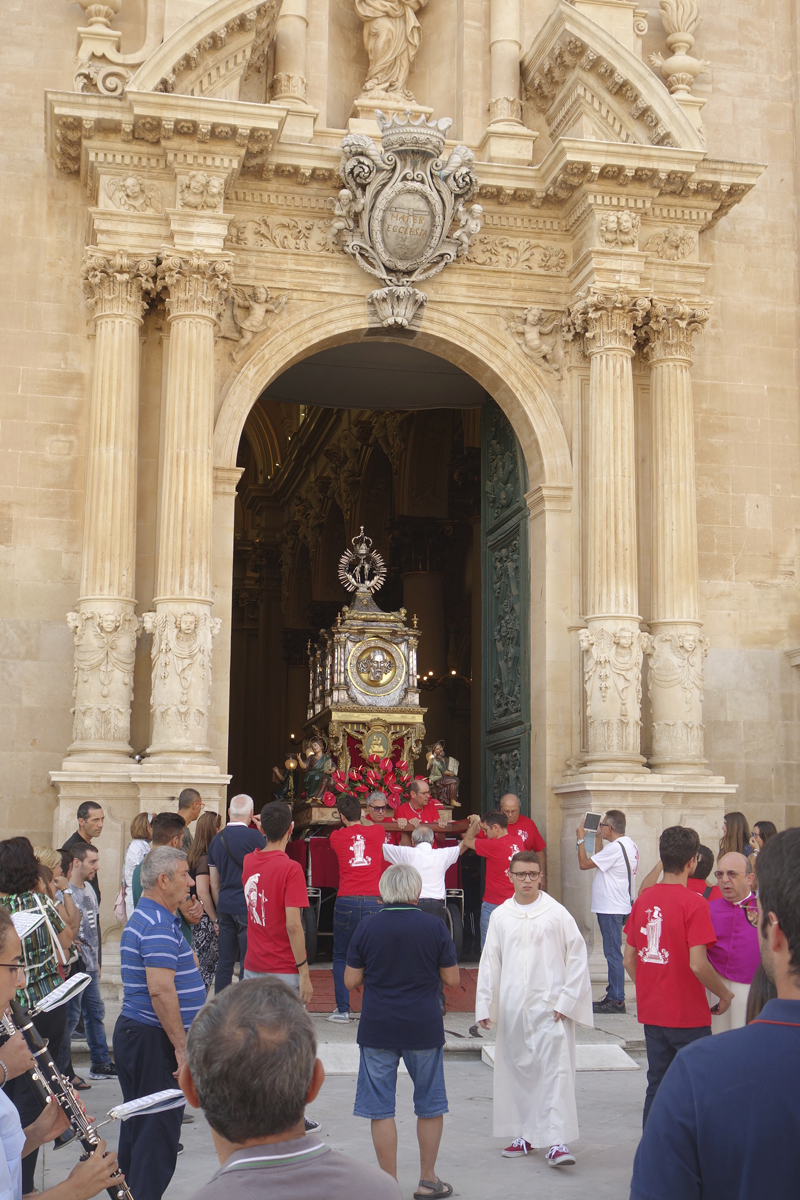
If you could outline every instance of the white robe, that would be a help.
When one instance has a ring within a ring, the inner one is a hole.
[[[493,1097],[494,1137],[523,1137],[537,1149],[574,1140],[579,1134],[575,1093],[575,1022],[593,1028],[592,997],[586,945],[570,912],[544,892],[529,906],[517,905],[512,897],[492,912],[485,947],[481,955],[476,996],[476,1020],[490,1018],[496,1027],[496,1040]],[[564,1014],[565,1020],[555,1021],[554,1010]]]

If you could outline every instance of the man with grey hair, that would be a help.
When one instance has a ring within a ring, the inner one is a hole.
[[[177,909],[189,891],[187,855],[175,847],[159,846],[150,851],[141,864],[142,897],[123,931],[120,944],[123,1006],[114,1029],[113,1048],[124,1102],[175,1086],[174,1077],[185,1059],[186,1032],[205,1001],[205,987],[190,947],[181,933]],[[172,1177],[176,1163],[183,1110],[179,1108],[121,1124],[119,1146],[120,1167],[136,1200],[160,1200]]]
[[[316,1055],[316,1040],[312,1023],[295,992],[274,977],[264,976],[225,991],[199,1014],[187,1038],[186,1061],[179,1073],[179,1082],[190,1104],[203,1109],[211,1131],[221,1168],[191,1200],[217,1200],[222,1195],[231,1200],[257,1200],[268,1195],[275,1200],[302,1200],[323,1195],[327,1200],[400,1200],[401,1192],[397,1183],[382,1172],[352,1160],[304,1131],[304,1107],[315,1099],[324,1081],[323,1067]]]
[[[364,984],[362,1010],[357,1037],[361,1055],[353,1115],[371,1119],[371,1133],[380,1168],[397,1178],[397,1132],[395,1120],[397,1070],[401,1056],[414,1083],[414,1100],[420,1156],[420,1181],[414,1195],[417,1200],[430,1196],[448,1197],[454,1188],[438,1179],[435,1168],[443,1127],[443,1116],[448,1110],[443,1069],[444,1030],[438,998],[439,983],[457,987],[459,976],[455,948],[445,924],[417,907],[423,880],[415,868],[406,864],[391,865],[382,876],[379,884],[383,905],[373,919],[360,922],[349,945],[344,983],[351,990]]]
[[[218,959],[215,977],[215,995],[231,984],[237,956],[240,962],[239,979],[243,979],[245,958],[247,950],[247,909],[242,878],[243,862],[247,854],[265,848],[265,839],[260,831],[250,827],[254,808],[252,798],[244,793],[232,797],[226,827],[214,836],[208,849],[209,884],[219,923],[218,948]]]

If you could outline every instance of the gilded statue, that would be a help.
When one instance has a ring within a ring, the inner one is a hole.
[[[396,97],[414,103],[414,97],[407,87],[407,81],[413,61],[418,51],[421,39],[420,24],[415,13],[425,5],[426,0],[355,0],[356,11],[364,23],[363,40],[369,59],[369,69],[363,89],[363,94],[374,93]]]

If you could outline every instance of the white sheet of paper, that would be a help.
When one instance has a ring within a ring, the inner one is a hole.
[[[107,1112],[110,1118],[124,1121],[134,1116],[143,1115],[151,1115],[185,1105],[186,1101],[184,1093],[179,1089],[166,1089],[116,1106]]]
[[[45,921],[45,915],[40,912],[25,911],[12,914],[11,919],[14,925],[18,937],[22,940]]]
[[[79,972],[60,985],[36,1004],[36,1012],[48,1012],[62,1005],[81,993],[91,983],[91,975]]]

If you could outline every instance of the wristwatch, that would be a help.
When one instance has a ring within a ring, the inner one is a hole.
[[[582,841],[577,841],[576,844],[576,848],[579,848],[584,845],[584,842]]]

